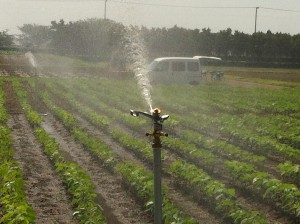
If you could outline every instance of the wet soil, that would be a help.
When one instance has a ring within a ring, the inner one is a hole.
[[[192,199],[185,196],[182,192],[175,188],[170,177],[164,174],[163,178],[162,183],[168,187],[168,196],[184,213],[188,214],[193,217],[200,223],[213,224],[222,223],[222,221],[209,211],[209,209],[205,206],[201,205],[197,203]],[[139,166],[143,167],[150,172],[152,172],[152,165],[144,162],[135,155],[132,151],[127,150],[116,142],[112,137],[100,130],[78,115],[75,116],[79,122],[80,127],[84,129],[88,133],[97,137],[101,138],[122,160],[126,161],[131,162]],[[130,130],[120,126],[115,127],[123,130],[130,132]],[[162,165],[166,167],[166,164]]]
[[[6,82],[4,86],[6,93],[6,107],[11,116],[8,121],[8,125],[12,132],[14,153],[14,159],[18,161],[23,172],[23,177],[25,185],[25,191],[27,199],[32,206],[36,213],[36,223],[63,224],[72,224],[78,223],[72,216],[73,212],[68,195],[64,186],[47,157],[42,151],[41,147],[35,138],[33,131],[26,118],[18,101],[15,93],[13,90],[10,82]]]
[[[219,217],[212,213],[206,205],[202,205],[196,202],[193,199],[186,196],[174,186],[170,176],[164,175],[162,182],[169,188],[168,193],[168,197],[184,212],[195,218],[199,223],[214,224],[222,223],[222,221]],[[76,118],[78,122],[79,127],[84,130],[89,134],[97,137],[106,143],[111,149],[120,159],[124,161],[131,162],[139,166],[144,167],[147,171],[152,172],[152,164],[150,164],[137,157],[132,151],[126,149],[115,141],[112,136],[101,130],[87,121],[75,112],[71,112]],[[68,133],[59,122],[56,121],[55,133],[53,133],[58,142],[61,144],[60,139],[59,141],[60,136],[68,136]],[[67,102],[56,96],[55,100],[59,105],[61,107],[70,111],[72,111]],[[114,128],[119,128],[123,130],[127,133],[131,131],[122,126],[114,125]],[[50,116],[47,116],[47,119],[56,119]],[[47,130],[47,126],[43,128]],[[48,120],[46,124],[49,124]],[[65,134],[62,132],[66,132]]]
[[[74,139],[58,120],[57,120],[51,115],[45,116],[45,121],[41,126],[52,136],[53,136],[60,145],[62,151],[70,161],[75,162],[89,174],[94,185],[98,200],[97,202],[102,206],[108,223],[115,224],[127,224],[134,223],[138,224],[143,223],[151,223],[152,219],[148,215],[143,209],[141,205],[136,202],[134,198],[122,185],[122,181],[120,177],[108,171],[101,163],[101,162],[88,152],[79,144]]]
[[[170,188],[170,198],[179,206],[181,210],[192,216],[201,223],[215,223],[222,222],[212,214],[210,214],[209,208],[202,203],[202,204],[195,203],[194,200],[185,195],[174,186],[170,177],[164,175],[163,179],[163,183]],[[74,112],[72,112],[76,117],[79,122],[80,127],[84,129],[87,132],[92,135],[96,135],[108,144],[120,157],[142,166],[151,171],[151,167],[140,159],[135,156],[134,153],[128,151],[120,146],[114,141],[110,135],[106,134]],[[248,192],[244,192],[243,189],[240,189],[236,192],[238,197],[243,206],[251,210],[262,211],[272,223],[291,223],[287,219],[282,217],[277,211],[272,209],[272,206],[267,205],[267,203],[261,203],[261,199],[258,199],[252,195]],[[61,99],[55,96],[56,101],[59,102],[60,106],[67,110],[72,111],[72,108],[65,102]],[[164,161],[166,167],[166,163],[170,163],[176,159],[180,160],[180,158],[172,152],[168,151],[168,155],[169,161]],[[122,125],[118,124],[112,124],[116,129],[122,130],[126,133],[130,133],[133,132]],[[226,184],[232,187],[229,179],[225,177],[218,173],[217,177],[222,179]],[[144,138],[144,136],[139,135],[139,137]]]

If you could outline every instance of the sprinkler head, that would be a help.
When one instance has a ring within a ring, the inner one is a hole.
[[[136,117],[140,115],[140,114],[145,116],[153,120],[153,129],[154,129],[152,133],[146,133],[146,136],[153,136],[154,138],[154,143],[153,147],[155,148],[157,147],[161,147],[161,144],[159,139],[161,135],[162,136],[168,137],[168,134],[162,131],[163,127],[163,122],[169,118],[169,115],[164,115],[160,116],[160,112],[161,112],[159,108],[155,108],[150,112],[153,114],[150,114],[146,112],[137,111],[133,110],[129,110],[131,115]]]
[[[151,111],[152,113],[153,114],[160,114],[161,110],[159,108],[155,108]]]
[[[167,120],[169,117],[169,115],[162,115],[161,118],[163,121]]]
[[[136,117],[139,116],[139,111],[131,110],[130,109],[130,113],[131,115]]]

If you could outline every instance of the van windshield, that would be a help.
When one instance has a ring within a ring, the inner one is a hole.
[[[168,71],[169,69],[169,61],[162,61],[160,62],[154,61],[148,66],[148,70],[151,71]]]
[[[154,61],[150,63],[147,68],[148,71],[152,71],[157,67],[155,66],[159,63],[156,61]]]

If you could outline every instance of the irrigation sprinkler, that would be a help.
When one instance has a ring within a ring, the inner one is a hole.
[[[161,148],[162,146],[160,138],[162,136],[168,136],[168,134],[162,131],[162,126],[163,122],[169,118],[169,115],[160,115],[160,109],[156,108],[152,111],[152,115],[146,112],[142,112],[133,110],[129,110],[131,115],[136,117],[140,115],[140,114],[149,118],[153,120],[153,132],[151,133],[146,133],[146,137],[147,136],[153,137],[153,143],[152,143],[154,162],[154,166],[153,170],[154,174],[154,223],[157,224],[162,224],[162,202],[163,202],[161,186]]]
[[[35,84],[34,93],[34,101],[35,109],[38,110],[39,105],[38,94],[39,90],[38,85],[38,72],[36,67],[33,68],[34,86]]]

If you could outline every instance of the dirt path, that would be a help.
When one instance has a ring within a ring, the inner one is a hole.
[[[5,81],[3,86],[5,94],[6,94],[5,104],[7,112],[11,114],[18,114],[23,113],[23,110],[17,98],[18,98],[16,94],[13,89],[12,83],[7,81]]]
[[[143,211],[141,207],[127,191],[122,186],[122,180],[116,175],[112,174],[106,170],[106,168],[102,167],[99,161],[83,148],[80,144],[76,143],[74,139],[64,127],[61,123],[56,120],[52,115],[45,116],[45,121],[42,125],[45,130],[52,136],[53,136],[60,145],[62,151],[70,161],[77,163],[82,168],[90,175],[92,181],[95,186],[95,190],[97,194],[97,201],[103,208],[108,223],[115,224],[134,224],[151,223],[152,221],[148,214]]]
[[[70,201],[64,186],[59,177],[54,171],[52,166],[47,157],[43,152],[33,133],[33,131],[28,122],[17,99],[15,92],[13,90],[10,82],[6,82],[4,86],[6,94],[6,107],[9,112],[12,113],[8,121],[8,125],[12,132],[14,151],[15,149],[14,159],[18,161],[23,172],[23,176],[25,184],[25,191],[29,202],[33,207],[36,213],[36,223],[59,224],[74,224],[79,222],[73,220],[72,215],[73,211],[70,205]]]
[[[24,174],[25,186],[25,191],[29,202],[33,207],[36,213],[36,223],[48,223],[46,224],[63,223],[68,224],[77,222],[73,220],[72,215],[73,211],[70,205],[70,201],[68,197],[63,184],[60,180],[60,177],[53,170],[53,168],[50,162],[40,147],[34,136],[26,118],[24,114],[16,114],[11,116],[8,122],[9,127],[13,130],[12,135],[13,136],[15,153],[14,158],[19,162]]]
[[[211,214],[208,209],[205,205],[203,206],[196,203],[191,199],[184,195],[173,186],[172,181],[168,176],[164,175],[163,178],[163,183],[169,187],[169,194],[170,199],[176,203],[180,208],[184,212],[192,216],[201,223],[221,223],[223,222]],[[77,119],[81,128],[85,129],[87,133],[97,136],[109,145],[116,154],[123,158],[140,166],[143,166],[150,171],[149,166],[144,163],[130,152],[126,150],[113,140],[112,137],[106,134],[75,113]],[[280,216],[282,215],[271,208],[271,207],[266,204],[263,204],[245,193],[244,193],[242,189],[238,189],[231,184],[229,180],[222,180],[230,187],[236,188],[237,192],[237,195],[242,206],[250,210],[254,210],[259,211],[263,213],[267,216],[268,220],[275,224],[285,224],[291,222],[286,218]],[[178,156],[171,152],[167,150],[168,158],[166,162],[165,160],[163,166],[168,167],[166,163],[170,164],[173,160],[181,160]],[[127,133],[131,133],[133,131],[119,124],[114,124],[116,129],[123,130]],[[144,136],[136,133],[139,137],[144,138]]]
[[[259,211],[266,215],[267,219],[271,222],[275,224],[291,223],[291,221],[278,211],[266,203],[262,203],[261,199],[257,197],[252,197],[250,193],[239,187],[234,185],[229,178],[226,178],[220,174],[216,175],[212,175],[217,179],[221,179],[228,186],[236,189],[237,196],[239,200],[243,207],[247,208],[254,211]],[[202,206],[195,203],[187,197],[179,192],[177,188],[172,185],[172,181],[168,177],[164,176],[163,180],[166,185],[170,188],[170,196],[175,203],[178,204],[181,210],[194,217],[198,220],[203,220],[202,222],[206,222],[201,218],[205,217],[209,217],[211,215],[205,206],[205,205]],[[72,112],[75,117],[80,121],[80,126],[92,135],[96,135],[106,142],[122,159],[122,157],[132,162],[145,167],[149,170],[149,165],[146,165],[142,160],[137,158],[130,152],[125,150],[114,141],[111,136],[104,133],[81,117],[77,113]],[[130,130],[123,125],[118,123],[116,124],[112,124],[116,129],[122,130],[126,133],[132,133],[132,130]],[[60,106],[67,110],[72,111],[71,106],[67,102],[62,99],[59,99]],[[167,150],[169,160],[180,159],[178,156],[171,152]],[[214,216],[214,220],[211,222],[218,222]],[[144,138],[141,134],[139,137]],[[101,111],[96,111],[101,114]],[[201,214],[203,210],[205,212]],[[164,163],[169,162],[165,161]]]
[[[273,224],[286,224],[291,222],[286,218],[281,216],[281,214],[268,205],[260,202],[259,199],[252,197],[248,192],[241,188],[237,186],[232,184],[229,179],[225,178],[225,176],[219,174],[217,175],[211,175],[217,179],[221,179],[223,183],[227,185],[227,186],[236,190],[236,195],[241,206],[250,210],[256,211],[260,211],[261,213],[265,214],[268,220]],[[165,176],[163,180],[167,186],[172,186],[170,189],[170,195],[173,201],[177,203],[182,205],[181,207],[182,211],[184,211],[189,214],[195,214],[193,210],[199,210],[199,205],[197,209],[197,207],[192,207],[188,206],[187,201],[179,202],[187,196],[178,195],[178,190],[174,189],[171,183],[172,182],[169,178]],[[176,160],[181,160],[180,156],[172,152],[168,149],[166,149],[165,152],[167,154],[167,158],[162,165],[166,168],[169,167],[170,163]],[[113,124],[120,130],[124,130],[124,132],[128,133],[132,132],[132,131],[120,124]],[[141,138],[145,138],[142,134],[136,133],[134,134]],[[97,133],[97,128],[94,128],[94,131],[92,128],[91,133]],[[198,218],[199,217],[203,217],[203,214],[199,214]],[[85,126],[86,131],[90,129]],[[204,220],[203,223],[207,223]],[[203,209],[206,210],[206,208]]]
[[[222,223],[222,221],[212,214],[210,212],[206,206],[202,206],[195,202],[191,199],[185,196],[173,186],[171,179],[164,174],[163,180],[163,184],[168,186],[169,190],[168,191],[168,195],[171,200],[185,213],[190,215],[196,219],[200,223],[213,224]],[[89,122],[77,115],[75,116],[79,122],[80,127],[84,129],[88,133],[92,135],[96,136],[103,140],[119,157],[125,161],[131,162],[145,168],[150,172],[152,172],[152,168],[149,164],[147,165],[139,159],[131,152],[130,152],[125,149],[115,141],[112,137],[108,135],[89,123]],[[121,128],[120,126],[117,127]]]

